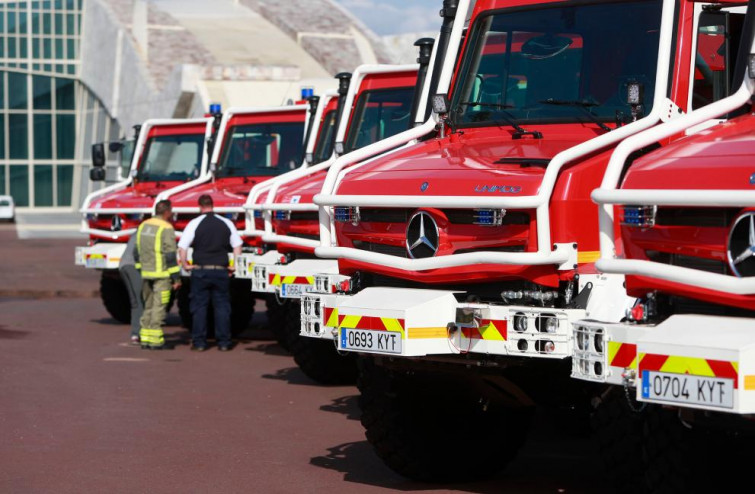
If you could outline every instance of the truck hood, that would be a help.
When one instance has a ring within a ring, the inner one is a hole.
[[[130,186],[124,189],[118,190],[97,198],[91,203],[90,208],[94,209],[103,208],[151,208],[157,195],[181,184],[184,182],[148,182]]]
[[[213,197],[214,207],[239,207],[243,206],[252,187],[260,180],[258,179],[250,179],[245,182],[243,179],[233,178],[235,179],[219,179],[214,182],[208,182],[171,196],[170,199],[174,207],[198,207],[198,200],[201,195],[207,194]]]
[[[755,133],[755,116],[745,115],[683,139],[640,159],[633,163],[626,175],[622,188],[627,189],[646,189],[755,190],[755,186],[751,184],[751,178],[755,173],[755,164],[752,160],[752,144]]]
[[[344,195],[432,195],[469,196],[479,194],[534,195],[538,192],[546,166],[555,155],[596,135],[592,129],[571,126],[566,130],[553,125],[547,128],[541,126],[545,139],[528,138],[517,140],[502,135],[502,129],[480,131],[469,130],[463,135],[453,134],[443,139],[433,139],[380,158],[349,173],[338,187],[337,193]]]
[[[320,193],[327,174],[327,169],[291,182],[280,187],[275,199],[275,203],[312,203],[314,196]]]

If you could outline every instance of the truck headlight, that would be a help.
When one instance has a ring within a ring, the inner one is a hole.
[[[527,316],[523,313],[518,313],[514,315],[513,322],[515,323],[513,324],[515,331],[519,332],[523,332],[527,331],[528,327],[528,323]]]

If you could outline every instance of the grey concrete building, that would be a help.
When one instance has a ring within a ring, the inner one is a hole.
[[[149,118],[201,116],[212,102],[225,106],[275,106],[296,98],[304,86],[320,91],[334,86],[333,73],[352,69],[362,63],[390,62],[391,55],[379,38],[332,0],[50,0],[0,1],[0,194],[11,194],[22,212],[76,211],[84,195],[100,185],[88,182],[91,143],[118,139],[130,134],[131,127]],[[114,165],[109,178],[117,179]]]

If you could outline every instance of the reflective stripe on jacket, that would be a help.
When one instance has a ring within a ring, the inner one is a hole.
[[[174,229],[171,224],[159,218],[153,217],[141,223],[136,234],[136,246],[135,253],[136,267],[141,270],[143,279],[176,278],[180,275],[180,268],[177,262],[177,248]]]

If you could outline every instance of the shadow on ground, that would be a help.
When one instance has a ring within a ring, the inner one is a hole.
[[[359,420],[361,416],[361,413],[358,406],[358,395],[351,395],[334,399],[330,404],[321,406],[320,410],[344,415],[348,420]]]
[[[16,330],[8,329],[4,327],[0,326],[0,339],[14,340],[21,339],[25,338],[29,333],[28,331]]]
[[[298,367],[290,367],[286,368],[280,369],[273,374],[263,374],[262,378],[283,381],[289,384],[296,385],[314,386],[320,388],[328,386],[320,384],[306,376]]]
[[[453,484],[445,483],[439,484],[415,482],[404,478],[388,469],[376,455],[367,441],[361,441],[342,444],[329,448],[326,455],[311,458],[310,463],[315,466],[344,473],[344,481],[360,484],[388,488],[394,490],[407,492],[418,491],[416,492],[444,489],[483,494],[503,492],[500,480],[496,479],[478,482]],[[473,452],[460,452],[460,454],[473,454]]]

